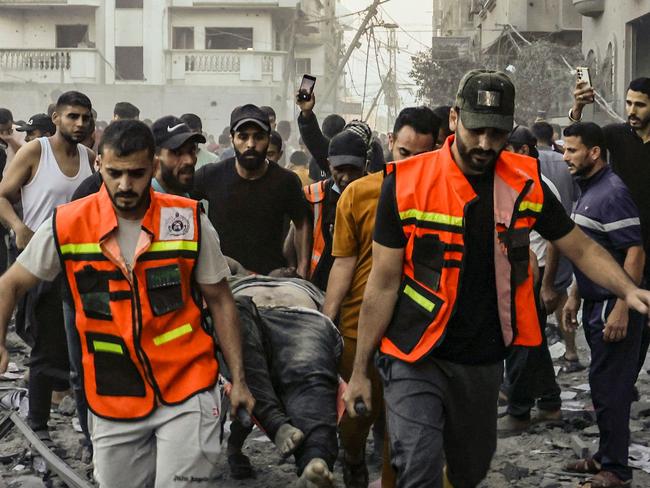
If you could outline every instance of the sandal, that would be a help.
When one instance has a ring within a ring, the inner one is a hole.
[[[584,474],[595,474],[599,473],[601,469],[601,465],[597,461],[592,458],[587,458],[574,461],[569,463],[565,465],[564,470],[570,472]]]
[[[623,481],[614,473],[607,471],[600,471],[599,473],[582,483],[581,487],[588,488],[618,488],[631,486],[631,480]]]
[[[561,363],[562,365],[560,369],[561,372],[567,374],[578,372],[583,370],[587,367],[580,363],[578,358],[571,360],[567,359],[564,354],[561,359]]]
[[[227,459],[229,467],[231,477],[234,479],[239,480],[251,478],[253,477],[253,468],[248,457],[240,452],[228,455]]]

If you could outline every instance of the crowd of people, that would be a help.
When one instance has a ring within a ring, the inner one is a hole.
[[[407,107],[397,115],[392,133],[380,136],[365,122],[331,114],[318,122],[315,94],[297,94],[297,138],[289,121],[277,121],[274,108],[249,104],[232,108],[229,125],[217,139],[205,133],[200,115],[190,113],[140,121],[140,109],[128,102],[117,102],[111,123],[100,122],[86,94],[66,91],[45,112],[17,122],[9,110],[0,108],[0,373],[8,368],[7,332],[13,316],[17,335],[30,346],[28,425],[44,443],[55,448],[47,426],[54,393],[72,390],[87,448],[93,452],[94,477],[101,487],[219,485],[217,467],[225,418],[232,420],[225,454],[232,479],[249,479],[256,470],[242,448],[255,423],[273,441],[282,457],[294,457],[299,488],[333,487],[335,461],[340,458],[346,488],[369,487],[366,446],[370,434],[383,461],[381,487],[474,488],[486,477],[499,437],[524,433],[532,424],[562,419],[561,396],[547,342],[547,317],[553,316],[567,348],[561,366],[566,373],[583,369],[574,341],[580,320],[590,349],[589,380],[601,441],[594,456],[573,461],[563,469],[590,476],[584,487],[605,488],[629,486],[633,475],[628,463],[630,408],[648,348],[650,216],[650,77],[632,80],[626,93],[627,122],[603,127],[581,120],[584,107],[594,101],[594,89],[583,82],[575,84],[574,103],[563,130],[539,119],[529,127],[515,123],[516,89],[506,73],[473,69],[460,80],[456,98],[448,107]],[[507,403],[507,415],[496,418],[499,401]]]

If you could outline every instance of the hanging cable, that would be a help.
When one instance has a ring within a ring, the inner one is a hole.
[[[361,114],[363,115],[365,106],[366,94],[367,87],[368,67],[369,63],[370,45],[370,35],[367,29],[366,33],[367,41],[367,46],[365,66],[364,82],[362,102],[361,110]],[[372,31],[372,26],[370,26],[370,31]]]

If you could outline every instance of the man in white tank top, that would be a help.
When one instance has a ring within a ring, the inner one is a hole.
[[[87,96],[78,92],[70,91],[59,96],[52,119],[57,129],[53,136],[35,139],[24,145],[8,165],[0,185],[0,220],[15,233],[16,246],[19,251],[25,248],[34,233],[43,222],[51,218],[56,206],[69,202],[78,185],[92,173],[92,162],[96,159],[93,151],[80,144],[87,136],[91,126],[91,103]],[[28,422],[43,440],[49,440],[47,428],[53,388],[64,389],[68,388],[69,366],[67,348],[63,321],[61,295],[61,282],[56,282],[39,287],[29,293],[17,308],[16,325],[21,337],[32,346],[30,359],[29,398],[29,411]],[[12,203],[22,203],[23,215],[22,219],[15,213]]]

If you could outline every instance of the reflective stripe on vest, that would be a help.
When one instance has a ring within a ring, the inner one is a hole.
[[[308,202],[312,205],[313,211],[313,242],[310,266],[310,276],[314,273],[319,263],[325,248],[325,242],[322,227],[323,216],[322,213],[323,203],[325,196],[325,185],[326,179],[304,187],[303,191]]]
[[[129,276],[125,275],[124,267],[108,249],[112,249],[117,220],[107,190],[102,186],[98,194],[57,208],[54,217],[55,236],[67,283],[74,301],[76,324],[81,344],[84,388],[90,411],[104,418],[118,420],[146,418],[159,404],[172,405],[182,403],[196,393],[213,387],[217,379],[218,369],[213,338],[202,326],[200,296],[192,279],[200,248],[200,216],[197,202],[180,197],[151,192],[151,203],[143,219],[138,253]],[[143,235],[151,239],[148,247]]]
[[[381,342],[381,351],[407,362],[417,362],[443,340],[446,327],[454,312],[462,278],[465,243],[464,214],[477,196],[467,179],[454,162],[451,153],[452,136],[440,150],[386,166],[386,173],[395,172],[397,208],[407,242],[405,249],[402,282],[392,319]],[[529,233],[543,207],[543,192],[536,160],[503,151],[495,166],[494,187],[494,258],[499,318],[505,345],[535,346],[541,342],[529,257]]]

